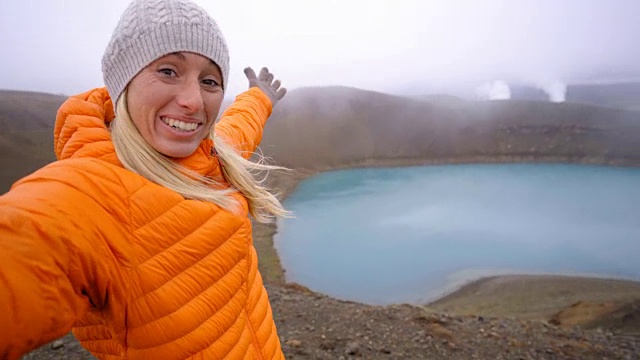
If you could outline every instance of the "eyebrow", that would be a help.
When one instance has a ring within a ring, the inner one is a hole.
[[[175,53],[171,53],[168,55],[173,55],[178,57],[180,60],[185,61],[186,59],[186,58],[182,52],[173,52]],[[218,66],[213,60],[209,59],[212,64]]]
[[[171,53],[168,55],[172,55],[177,57],[181,60],[186,60],[186,57],[180,52],[173,52],[175,53]]]

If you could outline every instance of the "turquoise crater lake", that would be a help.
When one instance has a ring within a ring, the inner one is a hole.
[[[370,168],[327,172],[301,182],[297,190],[285,202],[286,207],[294,211],[296,218],[279,221],[275,242],[288,280],[338,298],[374,304],[384,304],[405,302],[418,303],[433,300],[464,283],[487,275],[541,273],[599,276],[640,280],[640,168],[553,164],[479,164],[394,168]]]

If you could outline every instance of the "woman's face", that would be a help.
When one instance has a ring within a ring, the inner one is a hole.
[[[128,86],[127,95],[128,109],[133,122],[144,139],[157,151],[169,157],[182,158],[191,155],[197,148],[202,140],[207,137],[220,109],[223,98],[222,77],[218,66],[209,59],[197,54],[186,52],[168,54],[156,60],[135,76]]]

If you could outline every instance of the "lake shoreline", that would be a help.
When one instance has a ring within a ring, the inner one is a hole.
[[[601,157],[582,157],[578,158],[560,157],[516,156],[478,156],[474,157],[431,159],[374,159],[364,162],[313,169],[303,169],[272,173],[269,182],[272,188],[276,189],[282,202],[295,191],[301,181],[324,172],[360,168],[403,167],[412,166],[468,164],[540,163],[553,163],[566,164],[635,167],[640,165],[640,161],[633,159],[605,159]],[[547,292],[533,295],[527,300],[533,304],[553,296],[560,287],[570,283],[577,289],[581,289],[577,296],[584,301],[595,301],[601,299],[600,293],[596,291],[590,291],[588,285],[594,280],[620,284],[620,281],[629,286],[629,294],[635,294],[640,298],[640,292],[636,294],[636,285],[640,287],[640,282],[620,279],[604,279],[597,277],[579,275],[573,276],[551,274],[547,275],[523,274],[505,274],[501,275],[490,275],[460,280],[455,285],[444,289],[439,297],[426,301],[422,305],[429,307],[434,304],[440,306],[448,302],[457,303],[464,299],[474,300],[467,289],[486,284],[497,279],[520,279],[516,282],[504,281],[505,288],[514,287],[514,283],[527,282],[532,284],[549,283],[549,288]],[[267,262],[261,257],[260,264],[266,282],[281,285],[287,284],[285,272],[280,263],[274,244],[274,237],[277,233],[277,223],[263,225],[258,225],[254,231],[254,239],[259,245],[259,252],[261,256],[266,253]],[[628,301],[627,296],[611,296],[609,301]],[[558,311],[567,306],[572,305],[563,303],[561,307],[555,306],[553,310]],[[551,311],[547,309],[543,312],[545,317]],[[506,312],[502,316],[513,316]],[[556,281],[560,276],[563,282]],[[504,293],[510,292],[506,289]]]

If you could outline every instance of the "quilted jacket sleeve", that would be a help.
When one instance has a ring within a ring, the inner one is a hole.
[[[70,331],[74,322],[91,306],[99,308],[104,307],[110,295],[110,281],[115,278],[112,252],[107,248],[104,229],[117,233],[118,225],[113,217],[108,215],[95,199],[105,195],[96,190],[92,196],[81,190],[89,182],[87,174],[59,163],[54,163],[15,184],[11,190],[0,197],[0,359],[17,359],[25,353]]]
[[[262,139],[263,129],[272,111],[272,105],[268,97],[260,90],[255,86],[245,92],[237,96],[234,102],[223,114],[220,120],[216,125],[215,130],[216,135],[220,136],[230,145],[237,149],[245,158],[250,158]]]

